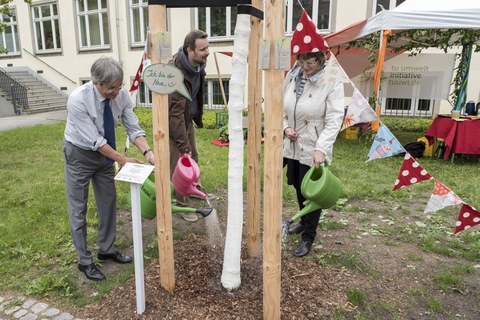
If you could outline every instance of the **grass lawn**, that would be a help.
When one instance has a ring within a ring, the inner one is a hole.
[[[62,147],[64,124],[60,124],[22,128],[0,133],[2,158],[0,165],[0,289],[16,291],[21,294],[50,298],[68,304],[77,305],[88,302],[91,297],[84,297],[72,278],[76,268],[76,255],[70,236],[64,185],[64,169]],[[395,157],[375,160],[365,163],[372,141],[365,137],[360,140],[337,140],[334,151],[333,171],[343,183],[345,202],[361,199],[388,203],[390,199],[418,200],[426,203],[433,188],[431,180],[396,191],[391,191],[403,158]],[[480,208],[480,195],[478,188],[479,164],[458,160],[453,164],[449,161],[422,158],[418,161],[432,176],[453,190],[463,201]],[[415,241],[427,250],[447,254],[454,249],[459,255],[480,265],[480,236],[479,229],[453,235],[454,225],[446,224],[441,210],[434,222],[444,226]],[[200,163],[204,188],[212,191],[227,187],[228,148],[215,147],[210,141],[218,138],[218,129],[198,129],[197,133],[198,147],[201,153]],[[88,212],[88,233],[90,246],[95,250],[97,221],[93,193],[91,193]],[[126,274],[98,285],[102,292],[107,292],[129,277],[133,276],[133,267]],[[414,141],[423,133],[412,131],[398,131],[389,127],[402,144]],[[127,197],[130,187],[125,183],[118,183],[118,208],[128,209]],[[284,202],[295,205],[293,188],[284,186]],[[117,147],[122,151],[126,133],[120,127],[117,131]],[[138,150],[132,149],[130,154],[142,158]],[[151,146],[151,126],[147,129]],[[356,293],[350,293],[358,299]],[[445,253],[444,248],[451,248]]]

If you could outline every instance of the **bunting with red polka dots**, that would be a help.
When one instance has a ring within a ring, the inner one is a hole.
[[[442,183],[435,179],[434,184],[435,186],[428,203],[424,212],[426,213],[433,212],[440,210],[448,206],[452,206],[457,205],[463,202],[458,195],[457,195],[450,189]]]
[[[464,204],[461,209],[458,219],[457,218],[455,233],[459,232],[480,224],[480,212],[470,205],[466,204]]]
[[[395,182],[393,190],[395,190],[430,179],[433,179],[433,177],[412,157],[410,153],[406,152],[402,165],[400,169],[398,177]]]

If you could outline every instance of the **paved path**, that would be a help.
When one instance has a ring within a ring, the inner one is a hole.
[[[45,303],[29,298],[22,297],[4,296],[0,295],[0,320],[73,320],[80,320],[71,314],[52,307]]]
[[[61,110],[59,111],[53,111],[49,112],[26,115],[21,115],[5,117],[0,117],[0,131],[5,131],[10,130],[21,127],[27,127],[42,124],[48,124],[55,123],[61,121],[65,121],[67,116],[67,110]]]

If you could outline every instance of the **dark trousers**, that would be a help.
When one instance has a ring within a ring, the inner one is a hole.
[[[299,206],[300,210],[304,208],[304,201],[306,200],[301,192],[301,184],[304,177],[310,168],[309,166],[300,163],[299,161],[285,158],[284,162],[287,166],[287,182],[289,185],[293,185],[296,191],[297,199]],[[302,241],[309,241],[313,242],[316,236],[316,232],[322,211],[322,209],[319,209],[312,212],[301,217],[300,223],[306,228],[302,235]]]

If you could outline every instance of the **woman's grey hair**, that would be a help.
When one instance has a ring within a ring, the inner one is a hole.
[[[308,60],[314,58],[318,60],[319,61],[319,65],[322,66],[325,64],[326,56],[326,52],[320,51],[316,51],[318,52],[312,52],[302,53],[297,55],[296,58],[298,60],[302,59],[303,60]]]
[[[123,81],[123,71],[122,67],[119,62],[109,57],[100,57],[95,61],[91,67],[91,79],[94,84],[98,84],[102,85],[107,84],[107,85],[112,84],[119,81]]]

